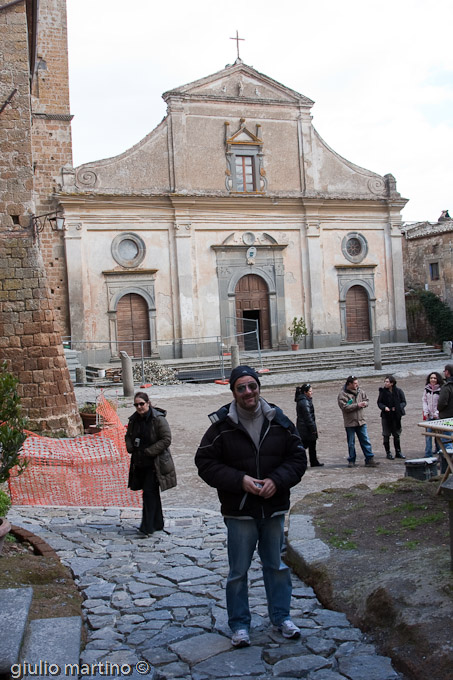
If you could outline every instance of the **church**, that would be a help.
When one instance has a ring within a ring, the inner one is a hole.
[[[291,341],[288,329],[294,317],[303,317],[307,327],[306,348],[317,348],[370,341],[377,334],[383,343],[407,341],[402,260],[401,211],[407,201],[398,193],[393,175],[380,176],[341,157],[324,142],[312,124],[313,101],[238,60],[213,74],[163,93],[168,112],[160,124],[136,145],[115,157],[88,163],[76,168],[64,166],[57,198],[67,218],[64,245],[67,273],[69,324],[73,346],[82,349],[89,340],[103,341],[109,358],[115,358],[122,348],[134,356],[169,358],[216,354],[219,344],[247,346],[247,331],[255,329],[261,350],[287,350]]]

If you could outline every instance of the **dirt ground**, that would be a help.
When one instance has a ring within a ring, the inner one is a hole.
[[[453,611],[453,574],[450,567],[448,504],[437,492],[438,481],[423,482],[407,478],[392,482],[387,482],[372,490],[363,485],[341,489],[332,489],[308,495],[293,508],[293,512],[312,515],[317,536],[330,546],[331,551],[328,563],[311,564],[308,572],[300,575],[315,588],[319,598],[329,608],[345,612],[354,624],[373,634],[384,653],[391,656],[396,666],[413,680],[451,680],[452,657],[450,640]]]

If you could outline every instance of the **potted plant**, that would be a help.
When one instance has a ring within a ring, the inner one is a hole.
[[[299,342],[302,337],[307,335],[308,331],[303,317],[294,317],[292,323],[288,329],[290,333],[293,340],[293,344],[291,346],[292,350],[299,350]]]
[[[15,468],[16,474],[22,474],[27,464],[20,456],[21,449],[26,437],[24,432],[25,420],[21,414],[20,398],[17,393],[18,380],[7,369],[7,362],[3,360],[0,364],[0,485],[5,484],[10,477],[12,469]],[[7,493],[0,489],[0,552],[5,538],[11,527],[5,516],[11,504]]]
[[[97,406],[96,402],[85,402],[79,409],[79,411],[83,424],[85,431],[91,426],[96,424],[96,410]]]

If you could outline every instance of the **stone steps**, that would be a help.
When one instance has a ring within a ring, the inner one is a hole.
[[[365,366],[374,366],[374,356],[372,344],[361,347],[343,347],[326,350],[301,350],[293,352],[262,353],[262,365],[272,373],[284,373],[296,371],[308,371],[347,368],[352,369]],[[385,345],[381,346],[381,358],[383,366],[398,363],[406,364],[431,361],[435,364],[445,360],[446,355],[439,349],[420,343],[406,344]],[[220,365],[219,359],[213,357],[208,359],[168,361],[166,363],[173,366],[180,380],[199,380],[205,375],[209,381],[215,373],[219,371]],[[260,360],[257,352],[241,352],[239,361],[260,369]],[[230,356],[225,356],[224,361],[225,374],[229,376],[230,366]]]
[[[64,676],[66,665],[79,663],[82,627],[81,617],[68,617],[28,620],[33,594],[33,587],[3,589],[0,590],[0,608],[2,623],[2,635],[0,635],[0,679],[5,680],[11,678],[11,667],[15,664],[21,664],[21,678],[49,678],[48,665],[57,664],[60,670],[59,675]]]

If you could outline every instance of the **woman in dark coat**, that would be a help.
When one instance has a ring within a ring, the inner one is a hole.
[[[404,393],[400,388],[396,387],[396,379],[391,375],[387,375],[384,381],[384,387],[379,388],[379,395],[377,404],[381,411],[383,441],[387,459],[394,459],[390,451],[390,436],[393,436],[395,452],[395,457],[404,459],[406,457],[401,453],[400,436],[402,431],[401,424],[401,419],[405,414],[406,399]]]
[[[311,385],[307,383],[296,389],[295,399],[297,406],[297,428],[303,444],[304,448],[308,450],[310,463],[311,468],[325,465],[317,460],[316,443],[318,435],[315,417],[315,413],[312,398],[313,391]]]
[[[130,417],[125,438],[127,451],[132,454],[129,475],[129,488],[136,490],[143,489],[143,505],[142,520],[139,528],[139,532],[149,536],[155,531],[163,530],[164,524],[160,494],[159,479],[158,475],[159,471],[158,464],[161,455],[167,453],[171,458],[168,448],[171,442],[171,430],[165,418],[166,411],[151,406],[148,395],[144,392],[136,392],[134,399],[135,413]],[[173,487],[176,483],[176,475],[175,477]]]

